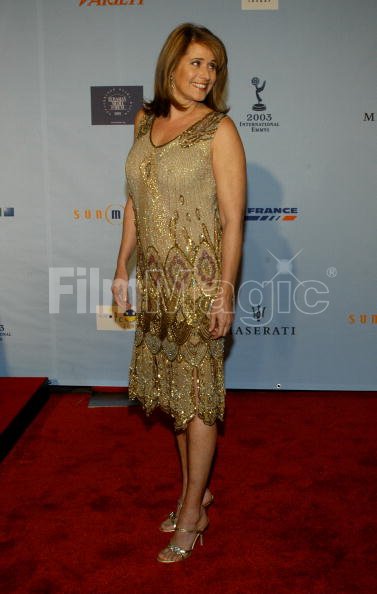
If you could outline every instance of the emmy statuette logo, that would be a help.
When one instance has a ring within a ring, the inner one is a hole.
[[[260,84],[260,80],[258,77],[254,77],[251,81],[252,86],[256,87],[255,88],[256,95],[257,99],[257,103],[253,105],[252,109],[255,111],[264,111],[266,110],[266,106],[262,101],[261,94],[265,88],[266,82],[265,80],[261,86]]]
[[[250,81],[253,94],[253,96],[255,92],[256,102],[252,103],[251,112],[246,114],[246,119],[240,121],[239,126],[249,128],[251,132],[270,132],[271,128],[278,127],[280,123],[273,119],[272,113],[267,113],[267,107],[262,94],[266,87],[266,80],[264,80],[258,76],[253,76]],[[255,101],[254,95],[252,100]]]

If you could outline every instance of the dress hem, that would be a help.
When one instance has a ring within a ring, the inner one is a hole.
[[[168,415],[174,420],[174,431],[177,432],[184,431],[187,429],[188,425],[193,419],[196,416],[202,420],[205,425],[209,426],[213,426],[217,421],[224,422],[224,412],[218,412],[215,416],[214,422],[208,422],[201,413],[197,412],[194,413],[187,419],[181,424],[177,424],[175,415],[171,411],[168,407],[164,407],[161,403],[157,403],[151,407],[147,407],[141,399],[137,396],[129,393],[127,397],[131,400],[137,400],[141,405],[143,410],[147,417],[151,416],[152,413],[157,409],[161,410]]]

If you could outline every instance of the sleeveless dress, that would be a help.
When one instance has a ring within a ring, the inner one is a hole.
[[[136,293],[136,328],[129,374],[129,398],[139,400],[148,416],[157,406],[173,417],[175,431],[185,430],[190,420],[197,414],[208,426],[224,418],[225,395],[223,361],[224,338],[213,339],[209,331],[209,312],[221,279],[222,258],[221,247],[222,231],[216,195],[216,185],[212,170],[211,143],[218,126],[225,114],[212,111],[168,143],[156,146],[151,141],[151,130],[155,116],[145,114],[140,123],[135,141],[126,159],[126,171],[128,194],[132,200],[137,238]]]

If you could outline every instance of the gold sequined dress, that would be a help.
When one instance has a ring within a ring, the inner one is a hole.
[[[196,414],[207,424],[211,425],[218,419],[223,420],[225,399],[223,360],[224,338],[214,339],[209,332],[209,312],[221,279],[221,243],[222,235],[211,156],[211,146],[214,135],[224,113],[210,112],[171,141],[159,146],[152,144],[151,133],[154,115],[144,115],[140,123],[136,139],[126,161],[127,184],[134,211],[137,236],[137,257],[136,280],[137,291],[136,310],[137,319],[133,350],[129,373],[129,397],[140,401],[147,415],[158,406],[173,417],[175,430],[183,430]]]

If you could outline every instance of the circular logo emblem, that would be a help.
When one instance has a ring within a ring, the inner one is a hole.
[[[113,87],[104,94],[102,102],[103,104],[104,110],[109,117],[120,121],[124,120],[133,107],[133,101],[131,95],[128,91],[121,87]]]

